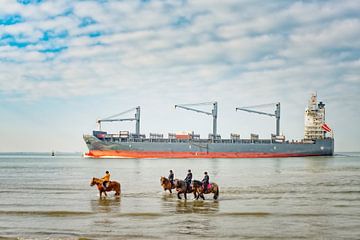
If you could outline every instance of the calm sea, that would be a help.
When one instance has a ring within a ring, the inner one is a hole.
[[[0,154],[0,238],[41,239],[213,239],[360,239],[360,153],[347,153],[329,157],[245,159],[84,159],[79,154],[50,156],[46,154]],[[192,169],[195,179],[201,179],[205,170],[209,172],[210,180],[216,182],[220,187],[220,200],[214,201],[211,194],[204,200],[178,200],[175,194],[164,193],[159,182],[160,176],[167,176],[170,169],[174,169],[175,177],[183,179],[188,169]],[[112,192],[107,198],[99,199],[97,188],[88,186],[92,177],[102,177],[106,169],[110,171],[112,179],[120,182],[122,186],[121,198],[115,198]]]

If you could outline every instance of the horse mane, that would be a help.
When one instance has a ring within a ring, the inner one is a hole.
[[[102,183],[102,180],[99,178],[93,177],[93,183],[94,181],[97,185],[98,184]]]
[[[198,184],[202,184],[202,182],[198,180],[193,180],[193,182]]]

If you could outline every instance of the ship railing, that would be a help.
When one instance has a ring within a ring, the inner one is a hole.
[[[190,142],[208,144],[213,143],[213,140],[209,139],[177,139],[161,138],[155,139],[157,138],[121,138],[117,139],[111,138],[113,139],[104,139],[108,141],[130,142],[148,142],[169,143],[192,143]],[[214,141],[214,143],[239,144],[269,144],[273,143],[274,144],[278,143],[273,140],[269,139],[255,139],[257,140],[251,139],[219,139]]]

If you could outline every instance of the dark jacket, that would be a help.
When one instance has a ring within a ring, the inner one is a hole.
[[[205,175],[202,181],[204,183],[209,184],[209,176],[207,175]]]
[[[174,174],[172,173],[170,173],[168,179],[172,182],[174,179]]]
[[[189,172],[184,180],[184,181],[188,183],[192,181],[192,174],[193,173]]]

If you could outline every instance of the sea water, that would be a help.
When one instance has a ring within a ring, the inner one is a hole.
[[[331,157],[241,159],[92,159],[82,158],[80,154],[60,154],[53,157],[48,154],[22,154],[0,154],[0,238],[41,239],[204,239],[360,239],[360,153],[337,154]],[[168,176],[170,168],[175,172],[175,178],[185,179],[188,168],[192,170],[194,179],[202,179],[204,171],[208,171],[211,182],[216,182],[220,187],[219,200],[213,200],[213,194],[206,195],[206,200],[194,200],[190,193],[187,200],[177,198],[176,193],[164,192],[160,185],[160,176]],[[100,199],[97,188],[90,186],[91,177],[102,177],[106,170],[110,171],[111,179],[121,182],[121,198],[116,198],[113,193],[108,193],[108,197]]]

